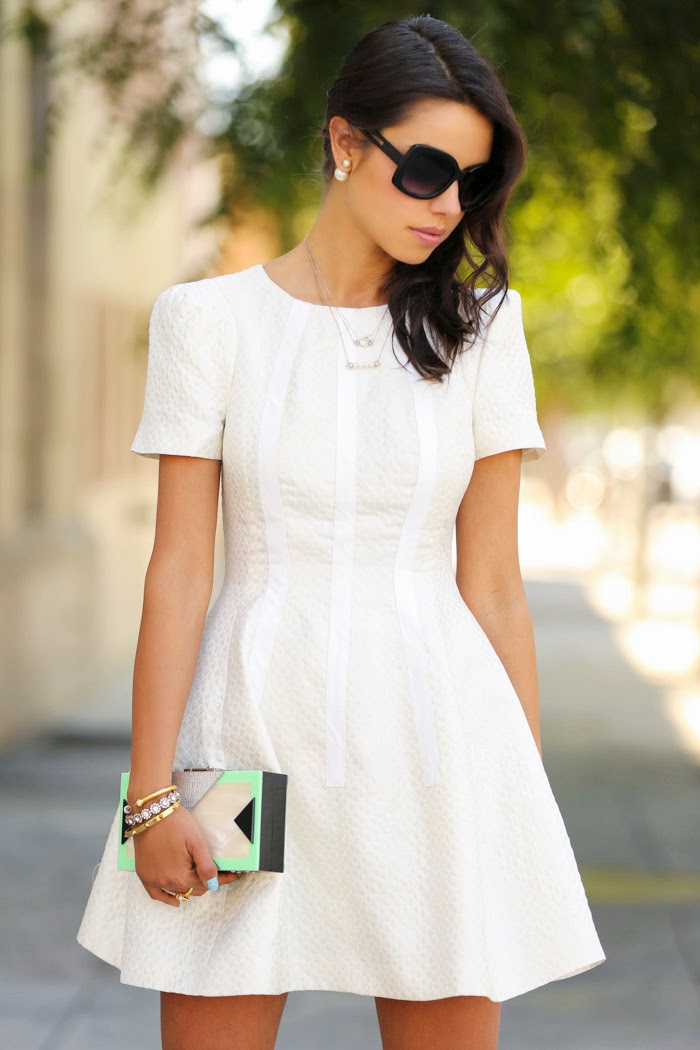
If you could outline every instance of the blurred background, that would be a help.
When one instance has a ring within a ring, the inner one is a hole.
[[[326,91],[343,56],[363,33],[386,20],[422,12],[399,3],[245,0],[1,0],[0,11],[0,808],[1,819],[0,1047],[10,1050],[112,1050],[129,1038],[145,1050],[159,1047],[157,993],[120,986],[118,973],[80,948],[74,938],[116,802],[117,773],[128,767],[132,667],[154,525],[157,465],[129,452],[143,406],[149,314],[157,294],[170,284],[237,270],[271,258],[297,243],[313,222],[321,193],[319,127]],[[700,8],[683,0],[473,0],[469,4],[431,1],[430,14],[456,24],[498,68],[530,142],[529,163],[510,210],[511,286],[520,290],[547,455],[523,466],[520,524],[521,563],[537,637],[544,763],[578,860],[607,960],[602,967],[503,1004],[502,1050],[684,1050],[700,1043],[700,260],[698,95]],[[279,1049],[380,1046],[372,999],[326,992],[291,992],[280,1032]]]

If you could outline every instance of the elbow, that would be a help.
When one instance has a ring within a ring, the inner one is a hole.
[[[501,585],[483,586],[475,586],[471,580],[460,579],[459,574],[456,579],[457,587],[463,600],[473,614],[478,618],[485,618],[505,615],[511,616],[518,611],[525,610],[529,612],[527,598],[522,577],[511,578],[505,583]]]
[[[174,596],[182,602],[184,607],[200,609],[206,612],[213,592],[213,564],[204,564],[199,561],[192,561],[186,558],[153,553],[145,575],[144,592],[155,599]]]

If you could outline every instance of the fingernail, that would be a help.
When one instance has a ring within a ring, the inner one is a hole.
[[[208,888],[212,891],[217,891],[219,887],[218,877],[215,876],[208,880],[207,879],[207,884]]]

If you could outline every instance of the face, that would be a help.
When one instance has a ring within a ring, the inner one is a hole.
[[[335,117],[337,133],[334,139],[336,162],[348,156],[352,165],[349,179],[339,187],[355,223],[376,245],[379,250],[393,259],[414,265],[422,263],[452,232],[464,216],[459,200],[459,188],[456,179],[440,196],[423,200],[409,197],[393,185],[391,180],[396,168],[395,162],[369,141],[354,141],[341,134],[347,123]],[[451,154],[461,169],[489,161],[493,139],[493,123],[471,105],[444,100],[427,100],[415,105],[402,123],[380,129],[385,138],[403,154],[414,144],[430,145]],[[437,236],[432,236],[426,231],[437,231]]]

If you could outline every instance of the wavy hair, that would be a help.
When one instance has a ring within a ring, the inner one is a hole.
[[[451,370],[455,358],[480,332],[487,301],[508,289],[509,269],[505,244],[505,216],[508,200],[526,164],[528,146],[525,135],[517,120],[497,71],[454,26],[426,14],[387,22],[361,38],[346,57],[327,94],[326,113],[320,130],[324,154],[322,174],[327,187],[335,169],[328,124],[334,115],[342,116],[353,128],[381,129],[402,122],[413,104],[432,98],[468,103],[493,123],[493,145],[487,169],[492,191],[482,206],[465,213],[451,235],[421,264],[395,263],[381,292],[386,295],[398,340],[410,361],[423,377],[441,381]],[[457,272],[464,262],[470,270],[464,281]],[[487,286],[476,289],[481,278]]]

